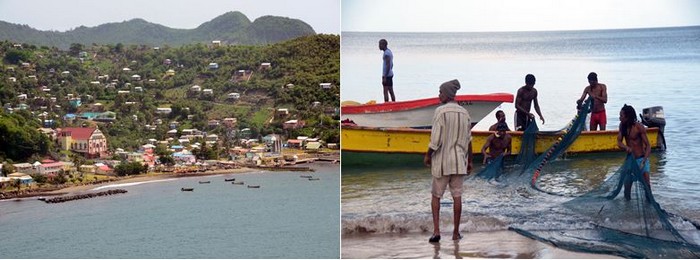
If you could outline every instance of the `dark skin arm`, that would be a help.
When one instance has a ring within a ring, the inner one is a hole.
[[[622,142],[623,140],[623,135],[622,131],[620,131],[618,132],[617,143],[618,147],[623,150],[627,153],[632,153],[632,149],[626,145]],[[620,127],[622,124],[623,123],[620,123]]]
[[[537,92],[535,92],[534,104],[535,110],[539,116],[541,121],[542,121],[542,124],[545,124],[545,119],[544,119],[540,110],[540,108],[537,96]],[[534,118],[534,115],[533,116]]]
[[[486,162],[489,157],[486,152],[487,148],[491,145],[490,144],[494,137],[494,135],[490,135],[487,139],[483,146],[481,150],[481,154],[483,155],[483,164],[486,164]]]
[[[507,156],[511,154],[512,148],[512,139],[510,135],[506,135],[507,143],[506,150],[504,152],[504,156]]]

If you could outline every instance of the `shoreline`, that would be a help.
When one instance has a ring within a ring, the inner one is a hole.
[[[61,184],[66,187],[45,187],[30,191],[23,191],[19,194],[5,194],[5,198],[0,198],[0,201],[19,200],[38,197],[59,196],[74,193],[89,191],[102,186],[146,182],[169,179],[209,176],[215,175],[236,174],[249,173],[257,171],[271,171],[266,169],[260,169],[252,167],[243,167],[234,169],[221,169],[202,172],[190,173],[176,173],[166,172],[151,173],[140,175],[120,177],[114,180],[104,181],[98,183],[82,184]],[[317,163],[324,164],[337,164],[330,161],[321,161],[317,162],[310,162],[302,163],[311,168]]]
[[[37,197],[54,196],[66,195],[72,193],[89,191],[99,187],[107,185],[124,184],[146,182],[159,180],[206,176],[230,174],[237,174],[255,172],[258,169],[254,168],[243,167],[236,169],[225,169],[194,173],[163,173],[163,172],[132,176],[120,177],[118,179],[96,183],[73,185],[69,185],[66,187],[59,187],[53,190],[53,187],[45,188],[35,191],[26,191],[22,193],[14,195],[10,195],[4,198],[0,199],[0,201],[13,200],[18,200]]]
[[[400,258],[494,258],[557,259],[611,259],[620,258],[619,256],[602,254],[578,252],[558,248],[551,244],[538,241],[522,236],[515,232],[506,230],[500,231],[476,232],[462,232],[463,238],[458,241],[452,241],[448,232],[442,232],[442,240],[438,243],[428,243],[431,232],[413,233],[398,233],[341,235],[341,258],[348,259],[358,258],[362,259],[381,258],[389,259]]]

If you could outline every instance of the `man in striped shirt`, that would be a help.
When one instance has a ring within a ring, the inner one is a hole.
[[[457,79],[443,83],[440,87],[439,97],[442,104],[436,109],[433,119],[430,142],[428,151],[424,158],[424,163],[431,168],[432,177],[432,195],[431,206],[434,228],[434,232],[428,242],[440,242],[440,231],[439,222],[440,200],[449,185],[454,202],[454,227],[452,239],[457,240],[462,238],[459,229],[461,218],[461,209],[462,205],[461,198],[464,177],[472,171],[471,126],[469,112],[455,101],[456,91],[461,88]]]

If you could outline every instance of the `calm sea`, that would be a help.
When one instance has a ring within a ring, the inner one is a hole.
[[[576,102],[587,83],[588,72],[598,72],[600,82],[608,86],[607,129],[617,129],[620,108],[625,104],[633,105],[640,114],[644,107],[664,106],[668,151],[653,153],[651,160],[652,188],[661,206],[669,212],[700,222],[700,163],[697,159],[700,149],[700,27],[649,29],[543,32],[468,33],[373,33],[343,32],[341,41],[342,99],[364,102],[371,100],[383,101],[380,82],[381,56],[377,42],[384,37],[394,54],[394,84],[397,100],[437,97],[439,83],[458,78],[463,88],[457,94],[506,92],[514,94],[524,83],[524,75],[536,75],[539,102],[547,124],[540,125],[541,131],[562,129],[575,115]],[[344,239],[359,233],[432,232],[430,216],[430,170],[421,166],[420,157],[416,155],[414,164],[398,166],[360,166],[342,165],[342,223]],[[550,226],[556,223],[538,218],[528,218],[568,199],[536,194],[537,200],[526,199],[516,190],[481,181],[468,181],[465,186],[463,229],[468,232],[502,230],[514,223],[533,228]],[[552,191],[574,195],[585,193],[615,171],[625,158],[622,152],[574,156],[551,163],[542,185]],[[443,214],[443,231],[450,231],[451,206],[447,205]],[[483,131],[496,121],[494,111],[475,128]],[[512,126],[514,109],[513,103],[501,105],[508,118],[507,122]],[[575,228],[576,218],[554,221]],[[698,232],[681,225],[697,241]]]
[[[268,172],[184,178],[119,187],[128,190],[126,194],[55,204],[47,204],[36,200],[0,201],[0,258],[339,258],[339,166],[316,164],[317,171],[310,174],[321,179],[313,182],[298,176],[310,173],[288,172]],[[261,185],[260,189],[253,189],[223,181],[233,177],[250,185]],[[181,192],[180,187],[193,187],[195,192]],[[211,181],[211,184],[198,184],[198,181]]]

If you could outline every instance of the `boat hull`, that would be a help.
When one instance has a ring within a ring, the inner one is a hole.
[[[359,126],[382,127],[393,127],[430,128],[435,110],[441,104],[437,98],[370,105],[351,106],[341,107],[342,120],[349,119]],[[456,101],[469,112],[472,124],[476,124],[504,102],[513,102],[513,98],[512,94],[496,93],[498,94],[472,95],[462,95],[456,97]]]
[[[381,128],[350,126],[343,126],[341,130],[341,145],[343,152],[395,153],[416,154],[424,154],[427,150],[430,138],[430,129],[392,128]],[[606,131],[584,131],[567,150],[567,153],[585,153],[600,152],[621,151],[617,145],[618,130],[608,130]],[[564,133],[558,132],[538,133],[535,149],[536,153],[543,153]],[[472,131],[472,146],[474,154],[479,154],[488,136],[494,132],[487,131]],[[517,154],[520,150],[522,138],[522,131],[509,132],[512,137],[512,144],[513,154]],[[647,128],[647,136],[653,148],[658,148],[659,128]]]

